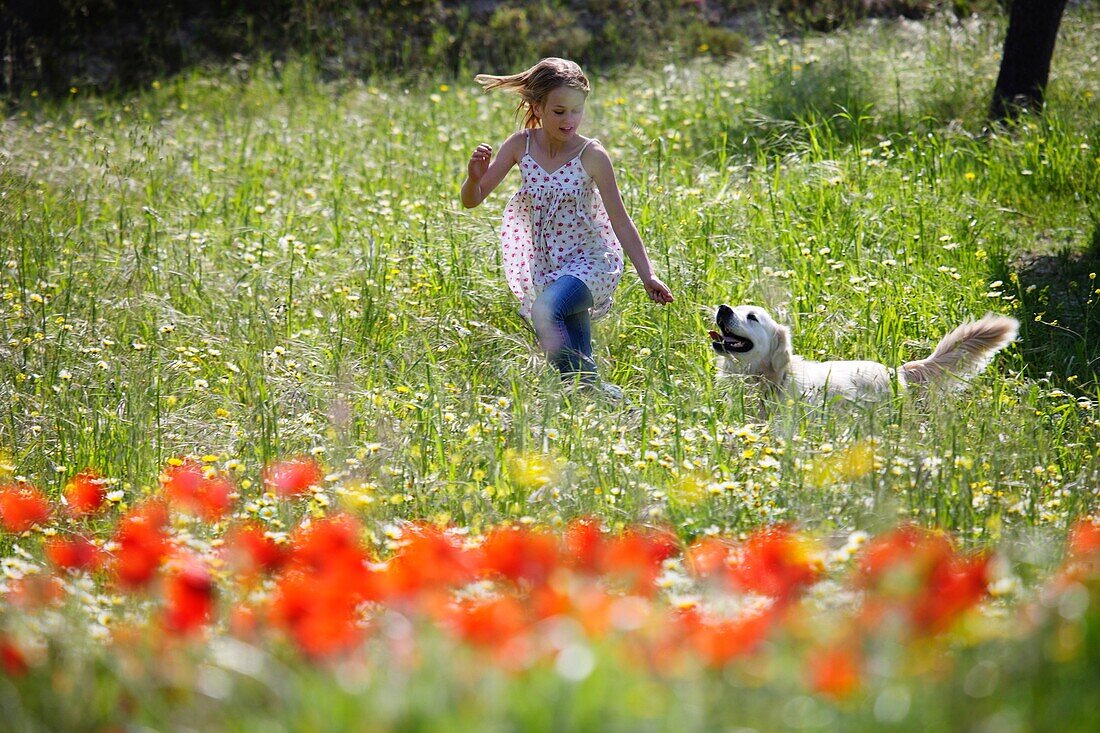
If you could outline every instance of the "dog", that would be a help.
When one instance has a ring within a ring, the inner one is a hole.
[[[929,384],[952,388],[961,386],[984,369],[996,353],[1016,339],[1020,323],[1014,318],[991,314],[959,326],[942,339],[929,357],[891,368],[874,361],[811,361],[793,353],[789,329],[779,324],[762,308],[750,305],[733,307],[723,304],[718,306],[715,316],[716,330],[708,330],[712,348],[719,355],[719,376],[748,375],[760,380],[768,391],[811,400],[837,397],[854,402],[873,402],[887,398],[913,384]]]

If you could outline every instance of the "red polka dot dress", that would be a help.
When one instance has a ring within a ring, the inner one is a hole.
[[[564,275],[574,276],[586,284],[593,298],[591,318],[599,318],[610,310],[613,294],[623,273],[623,253],[594,182],[581,165],[581,153],[594,140],[589,140],[573,159],[552,172],[545,171],[530,154],[530,131],[528,131],[526,150],[519,164],[523,184],[505,208],[501,232],[503,263],[507,281],[512,292],[520,299],[520,314],[530,319],[532,305],[543,289]]]

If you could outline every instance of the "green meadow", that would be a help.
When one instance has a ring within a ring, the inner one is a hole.
[[[515,98],[483,93],[468,74],[331,80],[301,60],[193,70],[137,90],[100,98],[75,87],[65,100],[23,95],[0,126],[0,465],[5,482],[23,478],[56,499],[71,476],[89,467],[110,480],[110,500],[119,512],[154,492],[166,461],[189,455],[232,476],[240,494],[239,512],[283,533],[304,516],[343,507],[358,515],[380,549],[401,522],[420,520],[466,528],[474,537],[505,522],[557,529],[577,517],[595,516],[612,529],[641,524],[671,528],[684,541],[787,522],[829,541],[907,521],[951,532],[963,546],[998,548],[1023,595],[1059,563],[1067,528],[1100,506],[1100,73],[1096,45],[1100,14],[1077,6],[1063,20],[1044,114],[987,130],[985,117],[1004,33],[1003,18],[880,22],[826,35],[764,41],[725,61],[701,59],[595,71],[582,133],[599,138],[612,155],[624,200],[675,303],[655,307],[628,268],[611,314],[594,325],[601,376],[626,390],[624,403],[564,397],[503,279],[497,233],[504,204],[519,184],[515,171],[479,209],[463,210],[458,193],[470,152],[481,141],[497,146],[516,128]],[[707,333],[719,303],[760,305],[791,327],[795,352],[816,359],[874,359],[892,366],[927,355],[948,330],[991,311],[1018,317],[1021,336],[961,393],[910,393],[871,408],[837,404],[768,404],[753,384],[718,380]],[[641,699],[655,706],[653,730],[705,730],[724,689],[720,680],[663,691],[630,677],[609,715],[633,716]],[[321,730],[362,714],[319,670],[296,669],[298,730]],[[533,704],[513,694],[446,718],[429,702],[392,730],[428,730],[441,720],[473,730],[512,730],[499,720],[537,721]],[[322,489],[292,508],[262,492],[261,470],[275,457],[314,455],[328,472]],[[600,676],[575,702],[574,729],[597,726],[614,681]],[[762,721],[787,692],[760,679],[737,688],[737,700]],[[838,725],[837,711],[812,702],[812,714],[774,719],[775,729]],[[951,729],[916,697],[908,730]],[[426,675],[404,691],[423,702],[442,684]],[[528,682],[552,701],[563,695],[550,673]],[[338,710],[330,723],[312,716],[309,694]],[[853,717],[869,730],[886,719],[868,709]],[[25,541],[3,534],[0,555]],[[191,526],[199,542],[220,528]],[[375,680],[375,702],[394,691]]]

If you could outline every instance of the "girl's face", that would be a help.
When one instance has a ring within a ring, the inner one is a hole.
[[[543,103],[536,108],[542,127],[549,138],[560,143],[568,141],[577,131],[583,119],[585,103],[587,96],[583,91],[563,86],[550,91]]]

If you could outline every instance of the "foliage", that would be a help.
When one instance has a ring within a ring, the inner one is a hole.
[[[445,71],[455,76],[488,69],[498,71],[525,66],[546,55],[565,56],[592,67],[612,68],[660,57],[668,59],[707,53],[720,57],[740,53],[745,41],[738,27],[771,28],[830,28],[870,15],[884,17],[922,17],[945,7],[963,17],[972,7],[927,0],[867,3],[860,0],[819,0],[773,4],[747,0],[719,2],[684,2],[680,0],[552,0],[469,3],[450,0],[343,1],[333,0],[284,0],[236,2],[201,0],[150,3],[131,0],[59,0],[40,4],[15,0],[5,26],[6,60],[0,90],[63,93],[70,88],[128,89],[199,64],[225,62],[243,63],[265,58],[304,58],[331,78],[365,77],[380,73],[411,75]]]

